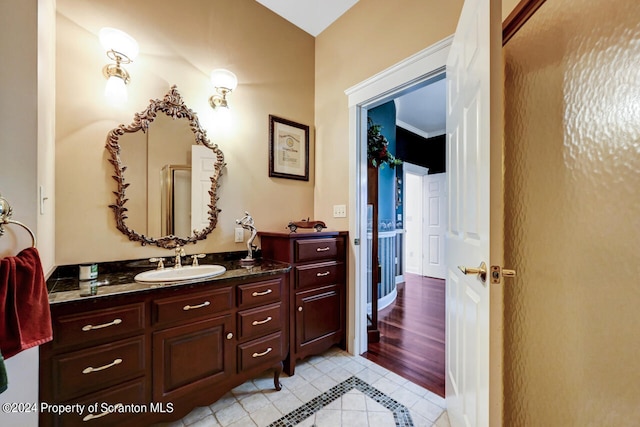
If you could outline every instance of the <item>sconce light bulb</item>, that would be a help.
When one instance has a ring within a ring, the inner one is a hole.
[[[126,103],[128,98],[128,95],[124,79],[117,76],[113,75],[108,78],[106,85],[104,93],[106,98],[114,105],[120,105]]]
[[[238,82],[236,75],[232,72],[228,70],[224,69],[214,69],[211,73],[211,81],[214,87],[219,93],[222,89],[226,92],[230,92],[234,90],[237,86]]]
[[[128,59],[130,61],[134,60],[137,56],[139,52],[139,46],[135,39],[123,31],[109,27],[104,27],[99,32],[99,39],[106,52],[114,51],[125,55]]]

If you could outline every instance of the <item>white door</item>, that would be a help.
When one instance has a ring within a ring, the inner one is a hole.
[[[449,202],[446,244],[447,273],[446,316],[446,403],[452,426],[478,426],[501,425],[502,400],[501,377],[502,316],[501,297],[501,285],[489,285],[489,276],[483,283],[478,274],[466,274],[461,271],[481,264],[501,266],[502,260],[502,119],[501,88],[503,83],[501,65],[500,0],[465,0],[447,62],[447,146],[448,198]]]
[[[209,192],[211,188],[211,178],[215,173],[214,166],[217,160],[216,153],[209,148],[201,145],[192,145],[192,152],[191,191],[191,230],[201,230],[209,226],[209,205],[211,202]]]
[[[424,232],[423,243],[424,247],[423,266],[423,276],[446,279],[445,248],[446,220],[447,201],[446,196],[446,173],[439,174],[433,174],[424,176],[423,188],[424,212]]]
[[[405,197],[404,222],[406,232],[405,237],[405,246],[404,250],[405,258],[405,268],[408,273],[423,275],[423,208],[424,204],[423,199],[423,179],[428,173],[428,169],[408,163],[403,163],[403,180],[404,186],[403,193]]]

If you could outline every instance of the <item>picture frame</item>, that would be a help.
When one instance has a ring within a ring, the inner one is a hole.
[[[269,176],[273,177],[307,181],[309,180],[309,126],[302,124],[273,115],[269,115]]]

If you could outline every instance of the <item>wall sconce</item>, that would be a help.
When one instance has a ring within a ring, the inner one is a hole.
[[[214,69],[211,74],[211,80],[217,94],[210,97],[209,100],[211,107],[215,109],[219,107],[229,108],[226,96],[236,88],[238,83],[237,78],[234,73],[225,69]]]
[[[99,32],[99,39],[109,58],[115,62],[115,64],[107,64],[103,69],[103,74],[107,79],[107,83],[105,87],[105,96],[113,102],[122,103],[127,102],[127,92],[126,85],[130,80],[130,76],[126,69],[122,67],[122,64],[129,64],[136,58],[139,52],[139,47],[136,41],[130,36],[124,32],[111,27],[104,27]]]

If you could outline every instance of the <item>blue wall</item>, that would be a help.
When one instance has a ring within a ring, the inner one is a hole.
[[[379,231],[395,230],[395,193],[396,189],[395,180],[395,169],[386,165],[383,167],[379,167],[379,180],[378,209]],[[390,101],[372,109],[368,110],[368,118],[372,119],[374,123],[381,126],[381,132],[389,142],[388,147],[388,151],[395,155],[396,151],[396,109],[394,101]]]

